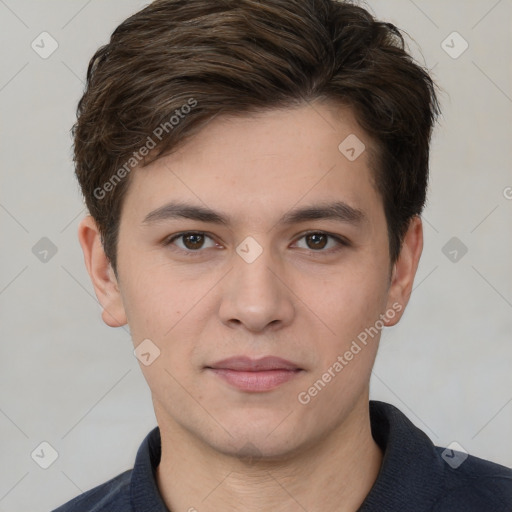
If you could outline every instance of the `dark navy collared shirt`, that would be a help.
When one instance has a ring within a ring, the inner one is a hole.
[[[378,477],[358,512],[512,512],[512,469],[460,452],[434,446],[428,436],[413,424],[395,407],[384,402],[369,401],[372,436],[383,451],[383,461]],[[138,451],[133,469],[129,470],[81,495],[55,510],[54,512],[170,512],[165,506],[158,489],[155,477],[161,454],[161,441],[159,428],[155,427],[145,438]],[[198,496],[197,510],[201,509]]]

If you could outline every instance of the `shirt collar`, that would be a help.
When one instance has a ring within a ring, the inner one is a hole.
[[[431,505],[435,491],[442,485],[442,460],[437,455],[434,445],[425,433],[418,428],[397,408],[384,402],[369,401],[372,436],[383,452],[383,462],[376,481],[357,512],[404,510],[411,502],[412,495],[417,505],[414,512],[428,511]],[[159,428],[155,427],[145,438],[138,451],[131,478],[131,501],[134,512],[169,512],[162,499],[156,483],[156,469],[161,459],[161,438]]]
[[[134,512],[169,512],[162,499],[156,481],[156,471],[161,458],[161,439],[159,427],[155,427],[146,437],[139,448],[131,477],[131,502]]]
[[[418,428],[398,409],[390,404],[377,401],[370,401],[370,415],[372,436],[383,452],[383,461],[376,481],[365,499],[358,512],[367,512],[378,510],[383,512],[409,509],[413,501],[415,512],[430,511],[437,492],[442,486],[444,468],[442,459],[438,456],[434,445],[428,436]]]

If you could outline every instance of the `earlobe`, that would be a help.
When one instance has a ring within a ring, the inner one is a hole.
[[[391,326],[397,324],[403,314],[411,294],[415,275],[417,270],[423,247],[423,235],[422,222],[420,216],[414,216],[411,220],[407,231],[404,237],[400,254],[393,268],[388,297],[387,310],[392,309],[397,312],[393,317],[386,320],[384,325]]]
[[[102,308],[102,318],[105,323],[112,327],[121,327],[127,323],[127,319],[121,295],[116,277],[109,260],[104,251],[100,234],[95,221],[92,216],[89,215],[80,222],[78,229],[78,238],[83,251],[85,264],[95,290],[96,296]]]

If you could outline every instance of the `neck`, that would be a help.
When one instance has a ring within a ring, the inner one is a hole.
[[[367,399],[354,409],[340,427],[307,448],[299,450],[285,460],[245,460],[220,453],[196,438],[173,422],[159,422],[162,442],[162,456],[157,471],[157,484],[166,506],[172,511],[211,512],[222,510],[226,512],[272,510],[278,512],[295,512],[302,509],[311,512],[353,512],[357,510],[375,482],[382,462],[382,452],[372,438]]]

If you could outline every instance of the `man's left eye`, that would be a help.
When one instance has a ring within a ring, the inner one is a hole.
[[[316,252],[330,252],[328,251],[321,251],[329,245],[329,239],[331,239],[331,246],[327,248],[336,250],[340,246],[348,246],[347,242],[339,237],[325,233],[321,232],[311,232],[302,236],[299,240],[304,239],[306,244],[306,249],[310,249]]]

